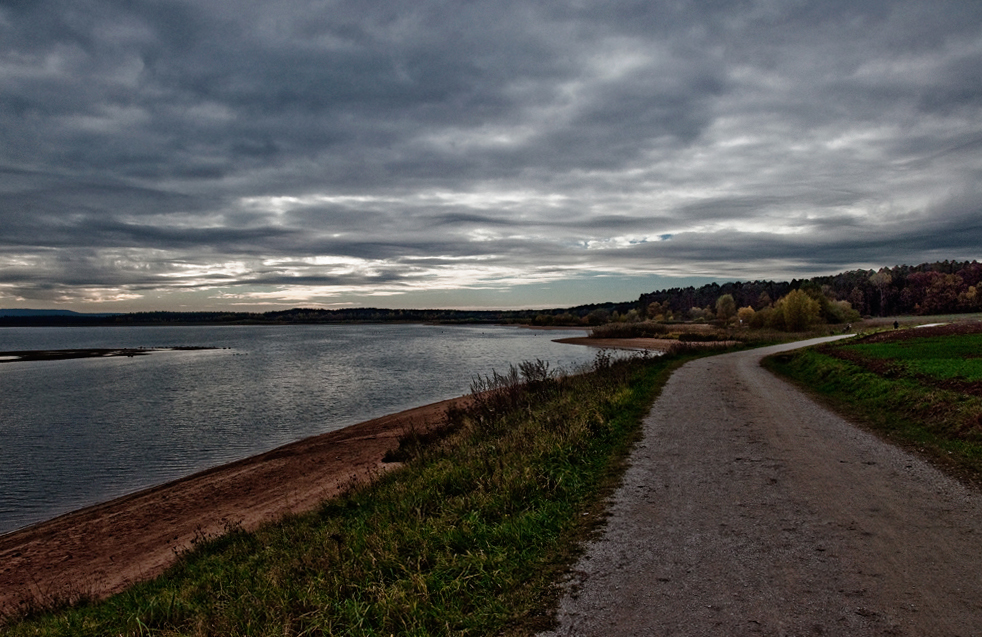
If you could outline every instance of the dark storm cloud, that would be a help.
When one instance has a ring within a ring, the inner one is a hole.
[[[0,2],[0,304],[116,300],[136,304],[148,294],[200,290],[214,301],[323,302],[432,289],[506,286],[587,275],[692,274],[729,278],[781,277],[933,259],[979,257],[981,202],[977,188],[982,169],[982,4],[967,2],[701,2],[456,3],[423,1],[405,5],[350,1],[252,2],[118,1],[11,2]]]

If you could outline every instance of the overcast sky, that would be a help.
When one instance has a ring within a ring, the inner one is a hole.
[[[409,2],[0,0],[0,307],[54,307],[87,311],[162,309],[277,309],[296,306],[461,307],[559,307],[606,300],[631,300],[643,292],[713,280],[782,279],[937,260],[982,258],[982,2],[727,0]]]

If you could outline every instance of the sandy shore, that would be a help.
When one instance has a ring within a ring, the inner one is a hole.
[[[635,350],[668,351],[673,344],[680,343],[675,339],[643,338],[607,338],[574,337],[555,340],[559,343],[582,345],[604,349],[622,349]],[[685,344],[706,347],[726,347],[734,344],[734,341],[711,341],[705,342],[689,341]]]
[[[196,537],[219,534],[231,523],[250,529],[288,514],[308,511],[356,483],[362,483],[395,466],[381,462],[385,452],[398,446],[398,437],[409,427],[425,429],[442,423],[446,407],[464,397],[412,409],[285,445],[277,449],[66,515],[0,537],[0,613],[9,613],[27,600],[46,602],[85,595],[99,598],[118,592],[136,582],[157,576],[175,561],[177,552],[189,548]]]
[[[425,430],[442,422],[446,407],[464,397],[412,409],[292,443],[264,453],[50,520],[0,537],[0,615],[11,612],[24,602],[70,599],[83,595],[100,599],[162,573],[197,537],[221,534],[230,524],[252,529],[290,513],[307,512],[355,483],[362,483],[396,466],[381,462],[387,450],[396,448],[398,437],[410,426]],[[562,338],[559,342],[605,348],[662,350],[675,341],[667,339],[593,339],[585,338]],[[107,355],[94,351],[86,355]]]

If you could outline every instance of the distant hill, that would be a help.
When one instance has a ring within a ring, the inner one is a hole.
[[[14,309],[4,309],[0,308],[0,317],[102,317],[119,315],[116,313],[81,313],[69,310],[35,309],[18,308]]]
[[[19,317],[32,316],[80,316],[80,313],[68,310],[24,309],[0,309],[0,317],[7,316]]]

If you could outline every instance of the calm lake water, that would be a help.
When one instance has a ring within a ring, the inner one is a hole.
[[[57,328],[0,328],[0,351],[79,348],[209,346],[228,349],[152,353],[144,357],[0,363],[0,534],[80,508],[364,420],[467,393],[472,379],[526,360],[540,359],[570,369],[593,360],[593,348],[553,343],[552,339],[583,334],[492,326],[458,327],[414,325],[359,326],[221,326]]]

